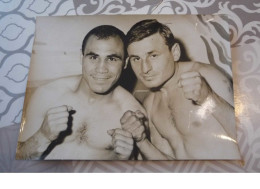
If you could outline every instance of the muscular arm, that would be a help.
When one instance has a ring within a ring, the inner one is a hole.
[[[220,124],[226,132],[229,137],[236,138],[235,122],[233,104],[234,104],[233,97],[233,92],[231,80],[225,75],[214,67],[210,65],[199,63],[191,63],[192,67],[181,74],[181,77],[179,81],[178,86],[182,88],[185,97],[189,100],[193,101],[198,107],[198,114],[201,114],[203,116],[207,116],[207,114],[212,114]]]
[[[172,157],[164,153],[157,148],[150,140],[150,128],[153,124],[151,121],[150,117],[149,115],[151,110],[151,106],[153,102],[153,95],[149,95],[144,102],[144,108],[145,108],[148,115],[147,115],[149,120],[148,121],[149,124],[145,124],[147,134],[145,138],[142,140],[136,143],[137,147],[138,147],[140,152],[143,159],[150,160],[171,160],[176,158],[174,157]]]
[[[234,141],[236,138],[236,130],[235,125],[236,127],[235,119],[234,108],[221,97],[213,91],[212,91],[204,103],[204,106],[206,103],[206,107],[208,103],[210,107],[211,106],[212,106],[212,110],[210,110],[212,114],[215,118],[222,126],[225,131],[229,137],[231,137]]]
[[[16,159],[38,159],[48,146],[49,145],[51,141],[44,136],[39,130],[37,133],[36,133],[27,140],[23,142],[18,142],[17,148]]]
[[[23,125],[21,125],[21,130],[18,141],[17,152],[17,159],[37,159],[46,149],[53,139],[57,138],[59,132],[63,130],[67,127],[68,110],[68,106],[62,106],[53,108],[49,107],[52,106],[57,98],[57,96],[50,91],[54,91],[49,88],[45,86],[37,89],[30,99],[23,118],[25,121]]]
[[[206,100],[203,104],[208,105],[212,107],[212,114],[221,125],[228,135],[230,137],[233,139],[236,139],[235,117],[233,105],[234,103],[233,94],[233,90],[231,81],[222,73],[218,70],[211,66],[206,65],[208,66],[203,66],[199,71],[202,76],[203,77],[204,77],[210,87],[209,94]]]
[[[176,158],[167,155],[162,152],[158,149],[146,138],[145,139],[141,141],[136,143],[138,148],[139,148],[142,158],[142,159],[149,160],[172,160]]]
[[[41,154],[46,148],[50,142],[48,140],[40,130],[42,124],[44,119],[44,114],[46,110],[46,106],[47,102],[45,101],[46,99],[46,90],[42,89],[43,88],[38,88],[32,95],[26,108],[26,111],[23,115],[25,122],[21,126],[18,142],[16,156],[17,159],[35,159],[39,158]]]

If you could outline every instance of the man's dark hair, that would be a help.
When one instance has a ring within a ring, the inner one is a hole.
[[[165,44],[169,47],[170,51],[173,45],[174,45],[175,41],[173,34],[169,28],[169,27],[159,22],[155,19],[146,19],[148,20],[143,20],[137,23],[131,27],[126,36],[126,39],[127,43],[126,47],[128,47],[131,43],[139,41],[154,34],[158,33],[162,36],[165,41]]]
[[[88,32],[84,39],[82,43],[82,55],[84,55],[84,51],[85,51],[86,44],[90,36],[94,35],[95,36],[99,39],[109,39],[111,37],[117,37],[117,36],[122,40],[124,47],[124,54],[125,58],[127,56],[126,52],[125,39],[125,35],[122,31],[115,27],[111,25],[102,25],[97,27],[96,27],[92,29],[92,30]]]

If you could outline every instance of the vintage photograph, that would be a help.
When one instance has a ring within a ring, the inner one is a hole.
[[[21,126],[17,144],[16,159],[51,160],[237,160],[241,159],[237,141],[237,132],[235,119],[231,56],[229,35],[228,17],[223,15],[104,15],[102,16],[73,16],[51,17],[37,17],[34,42],[32,52]]]

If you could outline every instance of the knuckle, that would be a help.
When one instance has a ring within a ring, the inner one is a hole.
[[[53,114],[49,114],[48,117],[49,121],[50,120],[54,119],[54,115]]]
[[[124,122],[124,118],[122,116],[120,119],[120,123],[123,124]]]
[[[114,148],[115,152],[120,153],[121,152],[121,148],[117,146]]]
[[[117,135],[121,133],[121,129],[117,128],[114,130],[114,134]]]
[[[132,133],[129,131],[126,132],[127,137],[132,138]]]
[[[137,123],[140,127],[142,124],[142,120],[138,119],[137,122]]]
[[[121,137],[117,134],[114,135],[114,140],[118,141],[120,138]]]
[[[121,141],[119,140],[115,140],[115,144],[117,147],[121,146]]]
[[[128,117],[132,115],[132,111],[130,110],[128,110],[124,113],[123,118]]]
[[[55,135],[53,134],[58,132],[56,131],[57,129],[53,127],[49,127],[51,128],[49,129],[52,134]]]
[[[139,120],[136,116],[132,116],[132,120],[135,122]]]
[[[144,126],[141,126],[140,128],[140,132],[142,132],[142,134],[145,130]]]

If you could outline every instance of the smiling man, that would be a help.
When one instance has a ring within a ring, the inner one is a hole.
[[[150,136],[146,138],[144,134],[136,143],[145,159],[240,159],[238,148],[236,141],[236,130],[233,100],[232,83],[223,73],[210,65],[196,62],[179,62],[181,51],[178,43],[176,43],[173,35],[169,28],[165,25],[160,23],[156,20],[144,20],[137,23],[131,28],[127,34],[127,49],[131,66],[137,77],[144,85],[150,89],[151,93],[145,100],[144,105],[148,115]],[[134,126],[131,121],[136,116],[133,112],[129,111],[122,118],[125,130]],[[143,124],[138,121],[138,125]]]
[[[124,46],[125,36],[123,32],[112,26],[104,25],[95,28],[88,33],[85,37],[82,44],[82,52],[83,56],[82,67],[82,75],[64,78],[62,78],[38,88],[31,98],[25,114],[25,123],[21,128],[17,150],[17,159],[77,159],[100,160],[126,160],[131,158],[133,147],[133,142],[132,135],[128,132],[121,129],[120,117],[128,110],[135,111],[143,109],[132,95],[116,84],[121,74],[126,54],[126,51]]]

